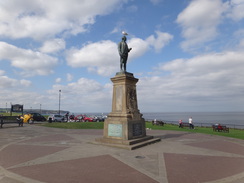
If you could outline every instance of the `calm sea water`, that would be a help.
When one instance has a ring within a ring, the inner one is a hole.
[[[143,113],[143,117],[147,120],[151,120],[155,119],[159,120],[163,120],[163,121],[177,124],[180,119],[184,122],[188,122],[189,117],[193,117],[193,122],[197,125],[205,125],[210,126],[217,123],[224,124],[234,128],[235,127],[244,129],[244,112],[163,112],[161,113]]]

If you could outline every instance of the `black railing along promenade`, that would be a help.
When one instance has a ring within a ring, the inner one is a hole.
[[[221,123],[219,124],[224,125],[230,128],[235,129],[243,129],[244,131],[244,125],[236,124],[225,123]],[[197,122],[192,123],[195,125],[193,126],[204,127],[213,127],[211,126],[217,124],[213,122],[214,123],[209,123]],[[166,123],[167,124],[179,125],[179,122],[177,121],[171,121],[167,120],[157,119],[158,121],[162,121]],[[154,120],[154,119],[144,119],[149,122],[155,121]],[[188,123],[183,121],[182,121],[184,123]]]

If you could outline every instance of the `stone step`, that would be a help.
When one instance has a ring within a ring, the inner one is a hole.
[[[126,145],[131,145],[139,143],[145,141],[152,139],[153,139],[153,136],[147,136],[139,138],[126,141]]]
[[[130,146],[129,145],[130,150],[133,150],[147,145],[161,141],[161,139],[159,138],[154,138],[141,142],[137,143]]]
[[[103,139],[96,139],[96,141],[91,143],[95,144],[99,144],[114,147],[126,149],[131,150],[133,150],[147,145],[161,141],[161,139],[159,138],[155,138],[152,136],[147,136],[142,138],[126,141],[126,143],[124,140],[122,144],[120,140],[119,143],[116,143],[116,141],[107,141]]]

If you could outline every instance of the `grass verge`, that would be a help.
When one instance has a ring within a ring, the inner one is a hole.
[[[195,127],[195,129],[190,129],[187,127],[183,128],[179,128],[178,125],[166,124],[163,126],[156,126],[151,124],[151,123],[147,122],[146,124],[146,128],[149,128],[155,130],[166,130],[181,131],[185,131],[193,133],[200,133],[212,135],[216,135],[228,137],[240,139],[243,139],[244,141],[244,130],[238,129],[231,129],[230,128],[229,133],[223,132],[216,132],[210,127]]]
[[[146,128],[148,128],[154,130],[166,130],[181,131],[185,131],[193,133],[200,133],[212,135],[216,135],[234,138],[241,139],[243,139],[244,141],[244,130],[236,129],[230,129],[230,131],[229,133],[221,132],[215,132],[211,129],[213,128],[205,127],[196,127],[195,130],[194,130],[187,128],[180,128],[176,125],[168,124],[163,125],[165,126],[156,126],[151,124],[151,122],[146,122]],[[41,126],[60,128],[71,129],[103,129],[104,122],[75,122],[73,123],[46,123]]]

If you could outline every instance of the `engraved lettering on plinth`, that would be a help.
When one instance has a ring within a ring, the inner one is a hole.
[[[140,123],[137,123],[133,124],[133,130],[132,128],[133,132],[133,136],[138,136],[142,135],[142,124]]]
[[[108,124],[108,136],[117,137],[122,137],[122,124]]]

